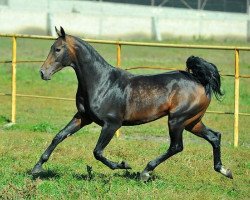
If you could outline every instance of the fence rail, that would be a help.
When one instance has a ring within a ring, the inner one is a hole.
[[[207,113],[222,114],[227,114],[234,115],[234,146],[237,147],[239,138],[239,115],[250,116],[250,113],[239,113],[239,82],[240,78],[250,78],[250,75],[240,75],[239,64],[239,60],[240,56],[239,51],[250,51],[250,47],[223,46],[199,45],[188,45],[178,44],[156,43],[133,42],[121,41],[103,40],[87,39],[83,39],[86,41],[91,43],[106,44],[111,44],[117,46],[117,67],[121,67],[121,50],[122,45],[137,46],[157,47],[172,48],[178,48],[201,49],[224,50],[230,50],[235,52],[235,74],[221,74],[224,76],[234,77],[234,87],[235,91],[234,96],[234,112],[212,111],[207,111]],[[16,97],[38,98],[51,99],[71,101],[75,99],[68,98],[43,96],[22,94],[16,94],[16,63],[25,63],[44,62],[39,60],[17,60],[16,55],[17,44],[16,42],[17,38],[37,39],[48,40],[52,40],[56,39],[55,37],[47,36],[28,35],[18,34],[0,34],[0,37],[5,37],[12,38],[12,60],[0,61],[0,63],[12,63],[12,92],[7,94],[8,93],[1,93],[0,91],[0,96],[11,96],[12,100],[12,107],[11,122],[14,123],[16,122]],[[140,66],[138,67],[133,67],[127,68],[124,70],[141,69],[148,69],[171,70],[176,70],[176,68],[170,68],[151,66]],[[119,132],[116,133],[119,135]]]

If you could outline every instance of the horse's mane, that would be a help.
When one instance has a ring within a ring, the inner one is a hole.
[[[94,48],[87,42],[77,37],[73,36],[70,37],[72,37],[79,43],[84,46],[84,47],[88,49],[89,53],[93,56],[91,57],[99,61],[103,64],[105,65],[109,65],[110,67],[115,68],[107,62],[95,49],[96,48]]]
[[[123,69],[119,68],[116,67],[108,63],[89,43],[77,37],[71,36],[72,37],[81,45],[82,45],[86,48],[88,49],[89,53],[90,53],[92,58],[94,58],[94,59],[99,61],[105,69],[125,75],[125,74],[130,77],[135,75],[133,75],[133,74]]]

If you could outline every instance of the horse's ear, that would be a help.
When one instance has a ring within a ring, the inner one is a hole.
[[[55,25],[55,30],[59,38],[60,36],[61,38],[61,33],[60,32]]]
[[[59,38],[60,37],[65,38],[65,34],[66,35],[64,30],[60,25],[60,31],[58,30],[56,26],[55,25],[55,30]]]
[[[60,26],[61,37],[64,38],[65,38],[65,34],[66,36],[64,29]]]

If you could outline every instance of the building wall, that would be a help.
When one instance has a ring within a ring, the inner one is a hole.
[[[30,33],[31,30],[38,30],[42,34],[46,34],[48,28],[48,21],[50,21],[51,27],[58,26],[63,26],[69,33],[89,37],[103,37],[120,38],[135,35],[141,35],[145,37],[154,37],[156,33],[162,37],[234,37],[246,39],[249,29],[247,24],[250,19],[250,16],[246,14],[240,14],[209,11],[202,11],[183,9],[154,7],[146,6],[97,2],[84,1],[40,0],[9,0],[9,6],[0,6],[0,22],[1,26],[0,33]],[[50,18],[47,17],[50,10]]]

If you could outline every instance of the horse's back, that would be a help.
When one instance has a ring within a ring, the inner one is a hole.
[[[127,93],[126,106],[125,121],[129,124],[137,124],[149,122],[159,118],[163,116],[177,112],[189,112],[193,110],[195,111],[196,107],[203,107],[199,104],[204,104],[209,99],[206,95],[204,87],[195,80],[192,75],[187,72],[181,71],[173,71],[165,73],[152,75],[146,75],[134,76],[130,78],[129,84],[127,87]]]

